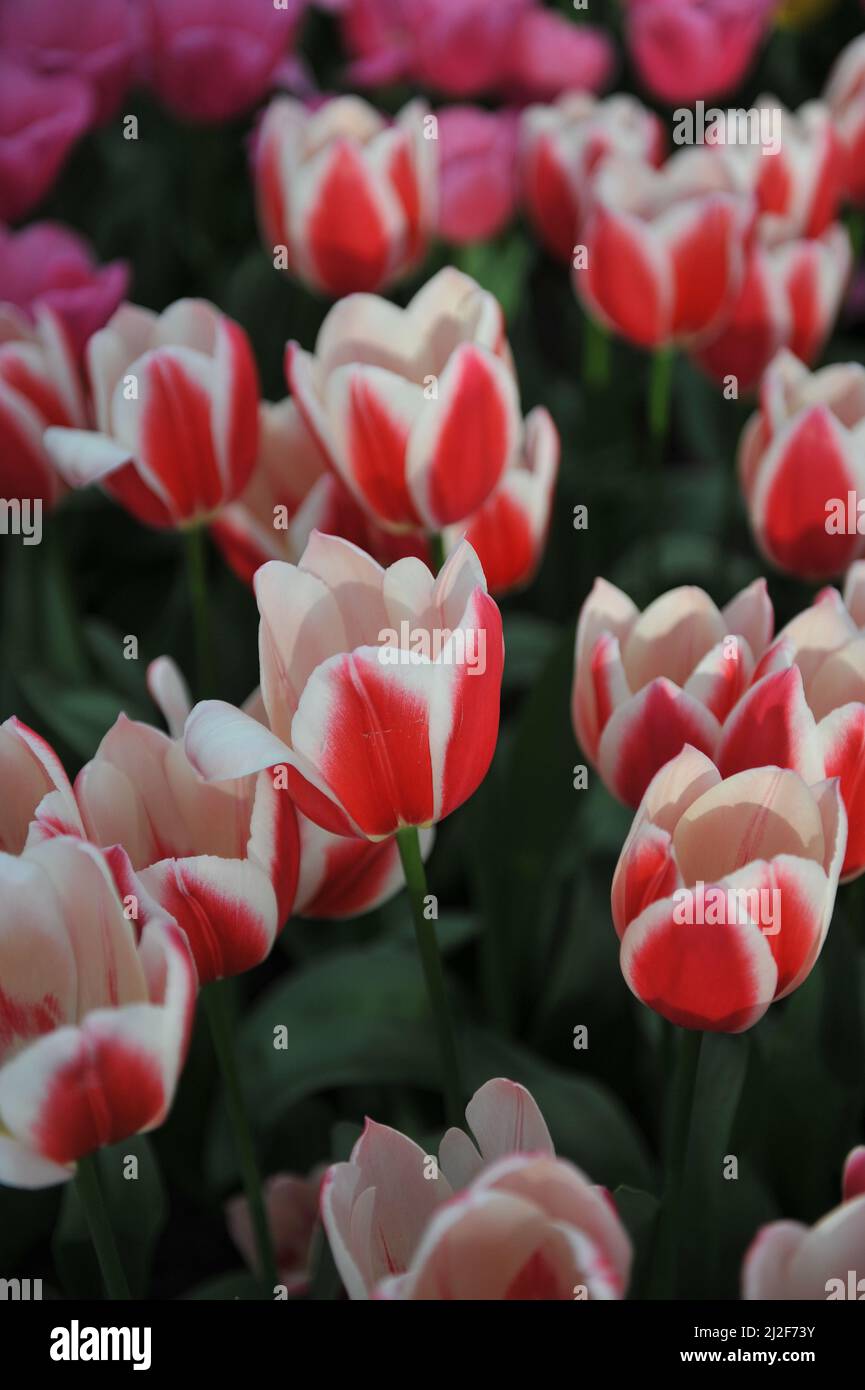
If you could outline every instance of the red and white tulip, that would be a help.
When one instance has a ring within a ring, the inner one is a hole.
[[[691,343],[716,331],[733,309],[743,284],[754,223],[754,198],[734,190],[724,166],[707,148],[676,152],[659,170],[634,159],[612,156],[601,166],[593,185],[591,210],[584,226],[585,266],[574,260],[573,285],[590,313],[623,337],[642,347],[652,348],[676,341]]]
[[[547,1126],[531,1094],[515,1082],[497,1078],[480,1087],[465,1110],[470,1134],[453,1127],[443,1136],[437,1161],[402,1133],[369,1120],[348,1161],[329,1168],[322,1189],[322,1218],[339,1272],[350,1298],[428,1301],[619,1299],[625,1295],[631,1266],[631,1244],[607,1194],[568,1161],[556,1157]]]
[[[761,382],[759,409],[747,424],[740,440],[738,465],[741,485],[757,545],[775,566],[804,578],[826,578],[839,574],[865,551],[865,536],[859,529],[858,499],[865,497],[865,368],[856,363],[830,365],[812,374],[789,351],[783,350],[772,360]]]
[[[317,289],[336,297],[360,291],[375,291],[394,282],[422,260],[435,226],[437,199],[437,157],[433,126],[426,127],[429,111],[422,102],[411,102],[390,122],[361,98],[348,95],[334,98],[311,110],[289,97],[278,97],[266,110],[256,142],[255,175],[261,232],[272,255],[284,246],[289,271]]]
[[[612,154],[623,155],[658,166],[663,159],[665,142],[662,125],[656,115],[629,94],[618,94],[599,100],[586,91],[569,91],[551,105],[534,105],[527,108],[522,117],[520,149],[520,174],[525,208],[536,233],[552,255],[569,264],[589,206],[593,178],[603,159]]]
[[[835,130],[841,144],[843,167],[842,180],[845,196],[856,205],[865,205],[865,34],[861,34],[849,43],[837,60],[831,72],[825,93],[825,99],[831,113]]]
[[[209,519],[244,489],[257,454],[259,390],[256,366],[248,338],[240,326],[203,300],[179,300],[160,315],[133,305],[123,305],[104,328],[90,338],[85,358],[97,429],[49,429],[44,443],[60,472],[76,488],[98,481],[112,497],[145,524],[160,527],[182,527]]]
[[[837,777],[809,786],[797,772],[768,765],[723,778],[713,761],[689,745],[655,775],[641,803],[617,865],[612,888],[613,919],[621,944],[620,963],[628,986],[641,1001],[673,1023],[696,1031],[741,1032],[757,1023],[774,1000],[788,995],[806,979],[819,955],[830,923],[846,844],[847,822]]]
[[[467,276],[447,268],[427,283],[404,310],[374,295],[352,295],[336,304],[325,318],[312,355],[290,342],[286,360],[288,383],[299,410],[334,470],[374,522],[391,530],[435,530],[464,521],[485,503],[508,467],[520,456],[521,424],[518,392],[498,302]]]
[[[36,308],[32,327],[11,304],[0,306],[0,497],[37,500],[50,507],[63,492],[63,484],[43,443],[45,430],[54,425],[82,431],[88,424],[88,412],[72,343],[60,319],[47,305]]]
[[[713,757],[720,737],[722,724],[751,681],[755,667],[773,633],[774,615],[764,579],[754,582],[720,611],[704,590],[691,586],[667,591],[640,613],[627,594],[599,578],[581,609],[577,628],[572,713],[576,736],[587,758],[596,766],[607,788],[624,803],[636,807],[659,768],[689,743]]]
[[[4,916],[0,956],[0,1181],[13,1187],[40,1188],[73,1178],[77,1161],[100,1148],[161,1125],[169,1109],[186,1052],[197,986],[195,969],[184,934],[122,863],[122,850],[105,854],[79,838],[59,837],[27,848],[19,857],[0,853],[0,889]],[[114,876],[125,878],[126,895],[122,898]]]
[[[462,542],[435,579],[422,562],[410,557],[384,569],[363,551],[341,539],[314,533],[298,566],[271,561],[256,573],[255,586],[260,615],[261,690],[269,728],[221,700],[197,704],[186,725],[186,749],[192,763],[210,781],[245,776],[276,764],[286,767],[287,783],[300,811],[328,831],[380,840],[404,826],[429,826],[450,813],[473,793],[489,767],[497,738],[503,655],[501,619],[471,546]]]

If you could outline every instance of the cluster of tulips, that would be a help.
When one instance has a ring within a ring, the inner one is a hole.
[[[314,343],[286,342],[284,400],[262,400],[253,348],[241,325],[208,301],[182,298],[159,313],[126,301],[128,266],[98,266],[75,233],[49,221],[0,231],[0,494],[60,510],[71,491],[97,486],[143,526],[178,533],[188,550],[198,646],[194,691],[168,656],[149,664],[148,687],[169,731],[121,715],[72,782],[49,741],[14,716],[0,726],[0,1183],[34,1189],[92,1174],[95,1151],[163,1124],[182,1072],[199,997],[208,1015],[244,1160],[245,1194],[228,1213],[234,1238],[269,1285],[304,1291],[319,1219],[349,1297],[360,1299],[618,1299],[628,1294],[632,1243],[609,1195],[555,1150],[540,1108],[523,1085],[494,1077],[468,1098],[425,889],[434,828],[477,791],[496,752],[505,648],[498,598],[531,583],[543,555],[557,484],[561,443],[548,409],[522,410],[518,374],[498,299],[460,269],[441,268],[401,308],[380,293],[421,270],[433,240],[468,241],[499,233],[520,206],[549,255],[566,265],[599,347],[611,333],[653,353],[651,431],[663,453],[671,349],[682,349],[712,380],[758,399],[740,442],[739,480],[755,539],[770,565],[808,580],[844,577],[777,632],[768,583],[756,580],[721,609],[696,586],[662,592],[642,612],[620,588],[600,577],[579,612],[571,703],[576,740],[607,790],[635,812],[610,888],[624,982],[644,1005],[689,1035],[743,1032],[805,981],[822,951],[840,885],[865,873],[865,531],[847,523],[851,495],[865,494],[865,368],[852,362],[812,369],[838,317],[853,262],[842,210],[865,202],[865,35],[839,57],[823,98],[791,114],[767,96],[756,109],[782,117],[778,147],[713,144],[669,154],[662,121],[631,95],[597,96],[612,67],[607,38],[522,0],[499,6],[353,3],[339,7],[358,86],[405,76],[453,96],[502,91],[523,102],[520,113],[407,105],[391,120],[361,97],[310,95],[289,47],[304,6],[274,8],[240,47],[218,32],[222,7],[150,2],[146,45],[120,5],[97,5],[86,56],[68,32],[49,73],[38,65],[51,6],[0,5],[10,78],[0,97],[0,214],[14,222],[35,206],[87,124],[113,120],[136,73],[181,115],[210,120],[240,113],[277,85],[256,130],[251,171],[263,247],[277,269],[334,299]],[[354,918],[407,888],[434,1023],[448,1128],[434,1158],[400,1132],[370,1120],[348,1161],[303,1178],[281,1173],[261,1186],[237,1085],[221,982],[262,964],[289,917]],[[813,1230],[784,1221],[759,1232],[742,1267],[744,1298],[824,1298],[826,1282],[865,1249],[865,1147],[849,1154],[842,1205]],[[259,685],[240,708],[214,697],[203,546],[208,535],[237,577],[253,587],[259,615]],[[680,100],[681,64],[669,63],[664,4],[632,0],[628,22],[635,60],[661,94]],[[692,6],[681,34],[717,75],[710,7]],[[729,85],[761,40],[768,6],[756,6],[727,59]],[[125,1292],[110,1234],[92,1222],[109,1292]],[[744,914],[695,925],[709,894],[750,904]],[[752,905],[775,900],[772,931]]]

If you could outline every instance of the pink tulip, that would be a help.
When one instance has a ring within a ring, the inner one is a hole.
[[[837,319],[848,284],[852,262],[849,236],[841,223],[834,224],[818,238],[789,240],[776,243],[758,238],[748,263],[744,282],[734,309],[717,336],[694,352],[696,360],[712,376],[721,381],[730,374],[736,377],[740,392],[755,388],[769,363],[781,348],[787,348],[803,362],[810,364],[817,358]]]
[[[457,244],[481,241],[498,235],[511,221],[516,207],[516,150],[517,116],[511,111],[493,112],[466,106],[454,106],[443,110],[437,115],[440,158],[440,199],[438,229],[444,239]]]
[[[862,532],[858,531],[856,493],[865,495],[865,368],[855,363],[832,365],[812,374],[785,349],[773,359],[761,382],[760,407],[744,428],[739,448],[740,481],[755,538],[763,554],[779,568],[806,578],[825,578],[840,573],[865,550]]]
[[[27,324],[34,323],[36,307],[47,305],[63,323],[76,350],[81,352],[94,331],[102,327],[115,311],[127,288],[130,269],[125,261],[115,261],[103,267],[94,262],[89,245],[72,230],[54,222],[33,223],[16,232],[0,227],[0,317]]]
[[[826,88],[825,97],[842,150],[842,179],[844,191],[849,200],[859,205],[865,204],[865,33],[847,45],[835,63]]]
[[[38,306],[35,311],[35,326],[30,327],[16,309],[0,304],[0,494],[3,498],[40,500],[46,507],[56,503],[63,486],[42,440],[47,427],[55,426],[83,431],[88,423],[88,412],[72,344],[63,325],[48,306]]]
[[[603,159],[614,153],[658,166],[664,155],[664,131],[657,117],[630,95],[620,94],[599,100],[584,92],[568,92],[553,105],[531,106],[524,113],[521,126],[520,171],[525,207],[537,234],[553,255],[569,264],[588,209],[594,177]]]
[[[706,148],[681,151],[670,158],[661,169],[621,157],[612,157],[603,164],[594,183],[592,208],[582,235],[586,250],[586,266],[575,262],[574,285],[590,313],[624,337],[641,346],[654,347],[674,341],[697,342],[719,328],[734,307],[744,279],[754,219],[753,199],[733,191],[721,162]]]
[[[5,791],[0,806],[0,854],[20,855],[26,846],[56,835],[83,835],[83,828],[71,785],[60,760],[49,744],[14,716],[0,725],[0,783]],[[36,825],[37,811],[41,820]]]
[[[62,475],[76,488],[100,481],[107,492],[143,523],[159,527],[176,527],[206,520],[241,493],[254,466],[258,440],[258,378],[251,347],[243,329],[203,300],[179,300],[162,314],[124,304],[107,325],[89,340],[86,358],[97,429],[49,429],[44,442]]]
[[[47,77],[74,76],[88,85],[94,98],[96,124],[102,124],[114,115],[129,85],[138,49],[135,7],[126,0],[88,0],[82,5],[64,5],[52,0],[4,0],[0,6],[0,45],[9,57]]]
[[[404,309],[372,296],[353,295],[334,306],[324,320],[313,356],[290,343],[285,368],[292,395],[329,462],[361,506],[379,525],[396,530],[439,529],[463,521],[483,505],[521,449],[518,390],[503,329],[503,317],[497,301],[468,277],[448,267],[430,280]]]
[[[314,533],[298,567],[272,561],[257,572],[255,585],[260,615],[261,688],[269,729],[220,700],[196,705],[186,727],[186,749],[193,764],[210,781],[242,776],[275,764],[284,765],[291,792],[301,812],[330,832],[381,840],[404,826],[428,826],[455,810],[475,789],[487,771],[496,742],[503,655],[500,612],[487,593],[483,574],[470,546],[462,543],[435,580],[422,562],[408,557],[386,570],[350,543]]]
[[[840,142],[828,107],[820,101],[807,102],[794,113],[787,110],[773,96],[762,96],[755,104],[754,110],[770,112],[775,130],[777,149],[763,136],[764,143],[745,141],[711,147],[725,165],[735,186],[742,192],[756,196],[759,213],[768,223],[773,241],[798,237],[819,237],[837,218],[842,189],[843,160]]]
[[[597,92],[609,84],[615,63],[615,48],[608,34],[598,26],[576,23],[537,4],[529,9],[519,19],[511,44],[504,86],[531,100],[552,100],[564,93],[580,91]]]
[[[627,0],[626,34],[629,49],[641,79],[655,97],[670,104],[720,97],[736,88],[744,78],[766,34],[775,0]]]
[[[297,562],[314,530],[341,536],[366,550],[382,563],[390,563],[411,553],[428,559],[428,544],[421,532],[387,533],[368,518],[339,479],[328,469],[324,457],[292,401],[286,399],[277,404],[263,403],[260,408],[260,435],[259,456],[247,486],[237,501],[222,509],[210,530],[229,565],[242,581],[251,585],[256,570],[269,559]]]
[[[318,1225],[320,1173],[307,1178],[281,1173],[268,1178],[263,1185],[263,1195],[280,1281],[290,1295],[299,1295],[306,1292],[310,1280],[314,1238]],[[239,1194],[226,1204],[226,1216],[229,1233],[249,1268],[257,1271],[258,1259],[255,1236],[247,1199]]]
[[[774,615],[764,580],[755,581],[720,611],[704,591],[694,587],[677,588],[659,597],[641,615],[627,594],[599,578],[581,610],[577,628],[572,708],[575,732],[586,757],[596,766],[606,787],[623,802],[636,808],[657,771],[687,743],[712,756],[720,738],[722,724],[751,681],[755,666],[773,635]]]
[[[747,1301],[783,1300],[816,1301],[865,1298],[865,1190],[865,1146],[850,1152],[845,1165],[842,1203],[810,1228],[798,1222],[783,1220],[768,1224],[760,1230],[746,1253],[742,1269],[742,1298]]]
[[[147,75],[158,96],[176,114],[185,119],[202,122],[219,122],[246,112],[267,94],[286,52],[293,41],[305,0],[291,0],[280,8],[271,3],[239,3],[235,0],[145,0],[143,17]]]
[[[545,1121],[529,1092],[514,1082],[496,1078],[478,1089],[465,1111],[473,1138],[454,1127],[443,1136],[437,1161],[405,1135],[369,1120],[348,1161],[329,1168],[322,1189],[322,1217],[334,1258],[350,1298],[442,1301],[615,1299],[623,1297],[630,1273],[631,1244],[606,1194],[571,1163],[556,1157]]]
[[[560,440],[552,418],[544,407],[536,407],[525,419],[523,451],[516,463],[506,471],[498,485],[484,504],[465,524],[450,528],[444,536],[449,550],[463,537],[471,544],[479,559],[491,593],[498,595],[526,586],[534,577],[541,560],[548,530],[559,464]]]
[[[261,230],[269,255],[284,247],[288,270],[312,286],[335,297],[357,291],[375,291],[404,275],[423,258],[434,225],[437,187],[435,144],[426,130],[427,109],[420,101],[407,105],[391,124],[358,96],[335,97],[312,111],[287,96],[273,100],[264,115],[256,143],[255,178]]]
[[[97,1149],[161,1125],[170,1106],[188,1042],[196,991],[195,971],[183,933],[149,898],[145,888],[122,868],[122,851],[107,856],[80,839],[59,837],[27,849],[18,857],[0,854],[0,890],[5,914],[0,959],[0,1182],[19,1188],[40,1188],[73,1178],[77,1161]],[[112,873],[119,870],[132,894],[121,897]]]
[[[92,123],[93,107],[91,94],[86,84],[73,76],[46,78],[5,58],[0,58],[0,221],[14,221],[27,214],[51,188],[72,147]]]
[[[673,1023],[689,1029],[738,1033],[756,1024],[774,1000],[787,996],[806,979],[817,959],[830,924],[846,844],[847,822],[837,777],[809,786],[797,772],[766,765],[725,778],[705,755],[689,745],[655,775],[645,793],[619,859],[612,886],[612,915],[621,944],[621,967],[628,986],[641,1001]]]

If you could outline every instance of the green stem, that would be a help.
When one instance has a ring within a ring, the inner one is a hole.
[[[865,252],[865,215],[861,210],[852,208],[847,211],[846,221],[848,233],[850,237],[853,262],[855,266]]]
[[[439,532],[429,534],[429,541],[432,569],[434,574],[438,574],[445,563],[446,555],[443,534]]]
[[[212,636],[207,585],[206,556],[207,541],[205,527],[195,525],[184,532],[185,553],[188,587],[194,628],[196,663],[196,693],[199,699],[207,698],[215,692]]]
[[[670,426],[672,374],[674,355],[673,347],[665,346],[655,352],[651,361],[648,404],[648,419],[651,467],[646,470],[647,498],[647,513],[655,518],[654,575],[656,589],[661,590],[663,577],[662,554],[662,531],[665,514],[665,478],[664,469]]]
[[[417,829],[413,827],[405,827],[397,832],[396,838],[413,914],[416,940],[437,1036],[442,1070],[443,1085],[448,1124],[459,1126],[464,1123],[464,1098],[455,1038],[446,995],[443,970],[433,921],[427,919],[424,912],[427,884]]]
[[[655,1297],[676,1298],[679,1281],[678,1263],[681,1203],[684,1185],[696,1083],[703,1033],[698,1031],[680,1030],[678,1056],[671,1100],[668,1150],[664,1188],[657,1230],[653,1276]]]
[[[129,1300],[131,1296],[128,1284],[102,1194],[96,1155],[91,1154],[78,1160],[76,1178],[76,1188],[85,1216],[108,1298],[114,1300]]]
[[[598,322],[590,314],[584,313],[583,359],[583,376],[588,387],[593,390],[603,389],[609,384],[611,365],[611,339],[609,330]]]
[[[262,1186],[251,1129],[239,1079],[233,1037],[233,1028],[223,981],[217,981],[202,989],[202,998],[223,1080],[225,1098],[253,1228],[258,1256],[258,1272],[271,1292],[280,1283],[262,1190]]]

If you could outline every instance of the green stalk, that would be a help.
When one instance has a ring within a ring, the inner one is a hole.
[[[659,590],[662,583],[662,529],[665,511],[665,481],[664,468],[670,428],[672,375],[675,352],[670,345],[657,349],[651,360],[648,403],[648,419],[651,467],[646,471],[648,514],[655,516],[655,584]]]
[[[597,321],[589,313],[584,313],[583,360],[583,375],[586,385],[592,390],[601,390],[609,384],[611,367],[611,337],[608,329]]]
[[[464,1096],[455,1037],[446,995],[443,970],[433,921],[426,919],[424,912],[427,884],[417,829],[413,827],[404,827],[395,834],[413,914],[416,941],[437,1036],[441,1065],[446,1112],[449,1125],[461,1126],[464,1121]]]
[[[131,1295],[102,1193],[96,1154],[90,1154],[78,1160],[76,1176],[76,1188],[85,1216],[108,1298],[112,1300],[129,1300]]]
[[[700,1031],[680,1030],[679,1047],[670,1108],[669,1141],[664,1188],[657,1229],[652,1281],[654,1297],[671,1299],[677,1296],[679,1277],[678,1264],[681,1208],[698,1069],[703,1035]]]
[[[185,554],[188,590],[193,619],[196,663],[196,695],[200,700],[215,694],[212,632],[207,585],[206,558],[206,532],[204,526],[193,526],[184,531]]]
[[[201,995],[222,1077],[226,1102],[243,1183],[252,1222],[258,1257],[258,1273],[266,1283],[269,1293],[280,1283],[263,1195],[254,1142],[237,1069],[232,1024],[223,980],[204,987]]]
[[[431,566],[434,574],[438,574],[445,563],[446,555],[443,534],[439,532],[429,534],[429,540],[431,559]]]

